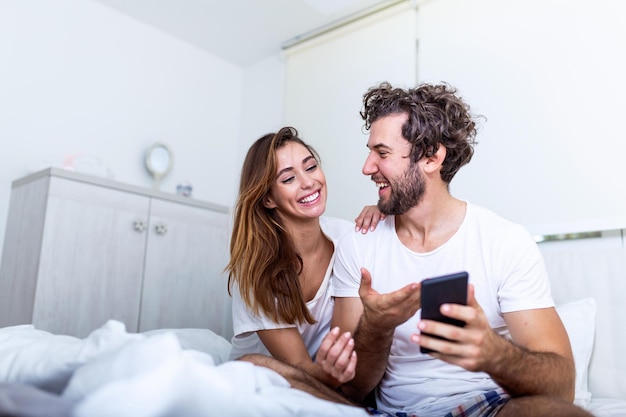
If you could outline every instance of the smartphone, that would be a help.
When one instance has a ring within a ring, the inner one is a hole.
[[[441,304],[448,303],[467,305],[468,273],[464,271],[433,278],[423,279],[421,289],[421,301],[422,309],[421,318],[426,319],[433,320],[462,327],[465,325],[465,322],[442,315],[440,311]],[[422,347],[419,349],[423,353],[428,353],[434,351],[428,348]],[[431,337],[440,338],[439,336],[423,333]]]

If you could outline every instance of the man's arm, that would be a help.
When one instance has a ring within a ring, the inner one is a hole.
[[[487,370],[497,383],[513,396],[534,395],[546,395],[558,397],[568,401],[573,401],[575,392],[575,369],[572,351],[566,331],[555,309],[551,308],[545,308],[503,314],[514,343],[508,342],[508,349],[502,351],[502,362],[492,360]]]
[[[465,321],[467,326],[461,328],[426,320],[420,321],[419,330],[447,338],[451,341],[443,341],[423,335],[412,335],[412,341],[438,351],[433,356],[471,371],[487,373],[512,396],[545,395],[561,398],[571,402],[574,397],[575,371],[573,357],[567,333],[554,308],[533,309],[503,314],[513,341],[500,337],[491,328],[487,319],[474,297],[474,289],[471,285],[468,297],[468,306],[454,305],[442,305],[442,314]]]
[[[393,328],[381,334],[369,325],[367,320],[363,319],[362,313],[355,313],[358,311],[363,312],[363,306],[360,298],[335,298],[333,326],[337,325],[344,331],[348,329],[354,329],[355,350],[358,358],[355,378],[341,386],[342,391],[347,397],[359,402],[363,400],[368,393],[374,389],[384,374],[391,344],[393,337]]]
[[[355,348],[358,358],[355,378],[343,385],[342,389],[345,395],[356,401],[362,401],[368,393],[374,389],[383,377],[385,371],[394,333],[396,327],[412,317],[420,307],[420,297],[419,284],[410,284],[399,290],[388,294],[381,294],[372,289],[371,283],[372,279],[368,271],[362,267],[361,272],[361,283],[359,289],[359,298],[335,298],[335,304],[332,325],[337,326],[343,331],[349,331],[354,334]]]

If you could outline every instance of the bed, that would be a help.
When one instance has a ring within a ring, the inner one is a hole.
[[[626,320],[625,298],[626,294],[626,258],[625,229],[614,230],[557,235],[554,239],[539,243],[550,277],[553,296],[560,315],[568,331],[574,352],[577,373],[575,402],[598,417],[626,417],[626,332],[623,327]]]
[[[128,332],[123,323],[111,319],[84,338],[55,334],[27,325],[0,327],[0,415],[14,416],[131,417],[201,416],[212,415],[229,416],[368,416],[365,410],[324,401],[290,388],[284,379],[271,371],[242,362],[227,362],[230,345],[225,338],[207,329],[161,329],[140,333]],[[626,312],[622,307],[626,293],[626,249],[621,230],[601,239],[540,243],[550,276],[557,308],[566,326],[574,350],[577,372],[575,403],[589,410],[597,417],[626,416],[626,358],[626,334],[623,330]]]

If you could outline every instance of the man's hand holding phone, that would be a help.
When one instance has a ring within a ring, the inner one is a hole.
[[[465,322],[443,315],[440,310],[442,304],[456,304],[467,305],[468,273],[464,271],[461,272],[423,280],[421,286],[421,301],[422,309],[421,318],[440,322],[461,327],[465,326]],[[420,351],[423,353],[431,353],[436,351],[420,344]],[[446,339],[440,336],[423,332],[422,334],[429,337],[446,340]]]
[[[463,294],[456,300],[450,300],[448,290],[444,291],[449,296],[443,297],[443,303],[450,305],[449,316],[454,316],[457,320],[442,315],[439,309],[428,305],[431,301],[439,307],[442,303],[435,299],[439,296],[429,295],[430,289],[422,293],[422,321],[418,322],[419,334],[413,334],[410,340],[419,345],[422,352],[429,353],[441,360],[473,372],[486,372],[493,376],[501,370],[502,361],[509,355],[512,344],[493,330],[487,317],[475,297],[473,285],[463,284],[466,291],[466,302],[463,302]],[[452,319],[452,325],[437,319],[433,316],[444,316],[446,321]],[[433,285],[442,288],[448,286],[450,292],[451,283],[439,284]],[[432,285],[424,283],[428,280],[423,280],[422,288]],[[445,352],[436,350],[442,348],[447,343]],[[430,315],[429,311],[436,311],[435,315]],[[463,328],[453,328],[458,324]],[[457,282],[459,290],[461,285]]]

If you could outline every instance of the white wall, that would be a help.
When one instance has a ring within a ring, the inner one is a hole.
[[[486,206],[540,234],[545,234],[620,228],[626,224],[626,196],[624,184],[626,173],[623,120],[625,112],[626,82],[626,27],[623,23],[626,12],[626,2],[619,0],[435,0],[426,2],[419,7],[418,34],[419,41],[418,74],[420,81],[438,82],[446,81],[456,86],[476,112],[487,117],[479,134],[475,157],[469,165],[461,170],[450,186],[453,194]]]
[[[320,155],[327,181],[328,191],[327,215],[340,217],[350,220],[354,219],[365,205],[377,204],[377,189],[372,181],[360,172],[367,155],[367,137],[362,130],[363,121],[359,114],[362,106],[362,95],[371,87],[385,80],[399,86],[409,87],[415,84],[416,70],[416,10],[408,1],[340,28],[335,31],[294,46],[287,51],[287,68],[286,121],[298,129],[303,139],[316,148]]]
[[[282,118],[283,79],[278,80],[282,66],[279,58],[275,57],[245,69],[211,55],[96,2],[80,0],[54,2],[39,0],[0,0],[0,141],[3,157],[0,166],[0,236],[4,236],[11,184],[15,179],[48,166],[60,166],[68,155],[83,154],[98,157],[113,172],[115,180],[152,188],[152,179],[144,169],[143,160],[145,149],[157,140],[170,145],[176,155],[173,170],[162,182],[161,190],[174,192],[177,183],[186,179],[194,185],[194,197],[231,207],[236,193],[241,162],[239,140],[265,130],[272,119],[277,126]],[[259,104],[253,106],[246,98],[250,93]],[[271,102],[271,110],[261,103],[260,96]]]
[[[267,133],[278,131],[284,125],[285,111],[284,107],[285,95],[285,62],[283,54],[277,54],[268,57],[249,67],[244,69],[243,98],[243,107],[240,124],[241,128],[241,136],[238,153],[237,175],[239,175],[243,161],[249,147],[254,141]]]

